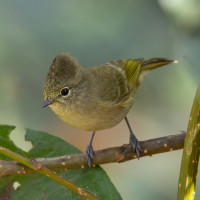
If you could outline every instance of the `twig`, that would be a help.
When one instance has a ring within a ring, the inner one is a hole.
[[[90,193],[79,187],[75,185],[66,179],[65,179],[61,177],[51,170],[39,163],[34,159],[30,160],[16,153],[11,151],[8,149],[1,146],[0,147],[0,153],[21,163],[25,166],[48,177],[52,179],[62,185],[74,192],[86,199],[93,200],[98,200],[98,198],[97,198]]]
[[[140,145],[141,149],[140,157],[151,156],[155,154],[167,152],[182,149],[184,145],[184,140],[187,133],[183,133],[159,138],[152,139],[144,141],[140,141]],[[60,170],[58,171],[63,171],[69,169],[82,168],[87,167],[87,159],[85,154],[73,154],[71,155],[66,155],[58,157],[48,158],[36,158],[34,159],[37,163],[50,169],[55,171]],[[137,158],[137,156],[132,148],[130,144],[125,144],[119,147],[115,147],[97,151],[95,153],[93,161],[93,166],[98,164],[102,164],[116,162],[124,162],[133,159]],[[35,171],[15,161],[8,161],[0,160],[0,177],[8,176],[18,174],[32,173]]]

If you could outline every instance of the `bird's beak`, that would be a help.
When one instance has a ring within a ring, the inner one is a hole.
[[[53,103],[54,102],[47,99],[43,102],[43,103],[41,107],[42,107],[42,108],[47,106]]]

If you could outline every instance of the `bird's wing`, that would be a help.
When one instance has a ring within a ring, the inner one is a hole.
[[[144,62],[144,59],[138,59],[132,60],[134,59],[130,59],[126,60],[122,60],[112,61],[106,64],[114,66],[117,69],[121,69],[124,73],[125,71],[125,75],[127,82],[128,88],[129,88],[131,92],[135,86],[140,74],[141,70],[142,63]]]
[[[144,61],[144,59],[138,59],[118,60],[109,62],[104,65],[98,67],[102,70],[102,71],[101,75],[103,80],[102,82],[105,93],[102,92],[103,96],[101,97],[108,102],[115,104],[126,101],[128,99],[129,95],[132,91],[134,92],[140,84],[142,80],[144,75],[149,71],[167,64],[173,63],[177,62],[176,61],[164,59],[165,58],[155,58]]]
[[[140,73],[141,65],[143,61],[143,59],[140,59],[136,60],[122,60],[112,61],[105,64],[96,68],[96,71],[98,71],[98,80],[100,77],[100,83],[103,87],[100,87],[102,91],[98,92],[101,94],[101,99],[105,102],[109,103],[116,104],[123,102],[127,100],[137,81]]]
[[[130,90],[132,90],[136,84],[137,80],[138,80],[140,72],[141,72],[141,68],[142,64],[144,61],[144,59],[138,59],[132,60],[134,59],[130,59],[128,60],[124,60],[120,61],[123,63],[118,67],[121,67],[125,72],[127,79]],[[116,60],[115,62],[117,62]],[[119,60],[118,62],[120,62]]]

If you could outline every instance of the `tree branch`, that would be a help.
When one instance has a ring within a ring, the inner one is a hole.
[[[155,154],[167,152],[182,149],[184,145],[184,140],[187,133],[184,132],[180,134],[157,138],[144,141],[140,141],[140,147],[141,149],[140,158],[146,156],[151,156]],[[34,160],[39,164],[52,170],[57,171],[63,171],[71,169],[88,167],[86,155],[82,153],[83,154],[78,154],[66,155],[58,157],[48,158],[35,158]],[[137,158],[137,156],[130,144],[125,144],[119,147],[114,147],[96,151],[94,157],[92,164],[94,166],[98,164],[102,164],[116,162],[124,162],[133,159]],[[35,171],[23,165],[16,161],[8,161],[0,160],[0,177],[9,176],[19,174],[33,173]]]
[[[0,153],[4,155],[17,161],[30,169],[31,169],[36,172],[38,172],[51,179],[55,181],[61,185],[69,189],[85,199],[90,200],[99,200],[98,198],[93,195],[82,188],[79,187],[74,184],[68,180],[60,176],[53,171],[37,162],[35,159],[30,159],[30,160],[4,147],[0,146]]]

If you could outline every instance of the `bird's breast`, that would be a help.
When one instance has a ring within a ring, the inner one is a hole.
[[[130,98],[125,102],[113,105],[109,104],[100,104],[96,103],[96,106],[94,103],[93,105],[87,104],[80,106],[76,106],[69,108],[70,107],[61,108],[58,106],[52,105],[51,108],[64,122],[76,128],[83,130],[92,131],[96,131],[106,129],[113,127],[123,120],[129,111],[133,103],[133,98]]]

